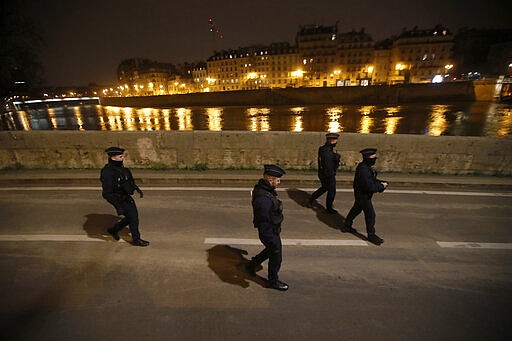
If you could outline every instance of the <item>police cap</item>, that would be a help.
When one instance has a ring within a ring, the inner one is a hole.
[[[364,157],[368,157],[374,154],[376,154],[377,150],[376,148],[366,148],[360,151],[360,152],[363,156]]]
[[[110,147],[106,149],[105,148],[105,152],[110,156],[120,155],[124,153],[125,149],[117,147]]]
[[[340,135],[337,133],[330,132],[332,133],[328,133],[324,136],[326,136],[326,139],[338,139]]]
[[[272,176],[279,178],[286,174],[286,173],[283,169],[276,165],[272,164],[266,164],[268,165],[264,165],[264,174]]]

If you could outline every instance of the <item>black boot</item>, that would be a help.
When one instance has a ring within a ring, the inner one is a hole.
[[[355,233],[358,231],[351,226],[352,225],[344,224],[343,226],[342,224],[341,230],[342,232],[347,233]]]
[[[252,260],[245,266],[246,271],[251,275],[254,276],[256,276],[256,272],[261,270],[262,268],[263,267],[259,264],[255,264]]]
[[[116,241],[120,240],[120,237],[117,230],[117,224],[112,227],[107,229],[107,231]]]
[[[270,288],[272,288],[280,291],[284,291],[288,290],[289,287],[288,284],[285,283],[278,280],[274,280],[269,282]]]
[[[376,245],[381,245],[384,241],[384,240],[375,234],[368,234],[368,241]]]
[[[137,246],[144,247],[149,245],[150,244],[149,241],[145,241],[145,240],[138,238],[140,239],[133,240],[132,244],[135,246]]]

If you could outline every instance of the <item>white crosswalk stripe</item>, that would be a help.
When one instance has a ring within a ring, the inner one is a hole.
[[[486,249],[512,249],[512,243],[498,243],[476,242],[447,242],[437,241],[438,245],[443,248],[463,248]]]

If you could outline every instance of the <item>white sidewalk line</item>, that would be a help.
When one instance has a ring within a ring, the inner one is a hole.
[[[332,240],[310,239],[282,239],[282,244],[289,246],[369,246],[366,242],[362,240]],[[204,243],[207,244],[224,244],[247,245],[262,245],[259,239],[230,238],[205,238]]]
[[[462,248],[485,249],[512,249],[512,243],[498,243],[476,242],[447,242],[437,241],[436,243],[443,248]]]
[[[43,241],[66,242],[103,242],[110,241],[114,242],[114,240],[107,235],[104,236],[110,240],[103,240],[100,236],[96,237],[92,237],[85,235],[63,235],[41,234],[26,234],[22,235],[0,235],[0,241],[12,241],[16,242],[25,241]],[[124,241],[122,238],[120,241]]]

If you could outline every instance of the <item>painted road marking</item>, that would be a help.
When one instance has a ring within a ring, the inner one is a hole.
[[[488,243],[482,242],[484,243],[478,242],[446,242],[438,241],[436,242],[440,247],[445,248],[472,248],[477,249],[475,248],[482,249],[512,249],[512,243]]]
[[[34,241],[38,242],[42,241],[63,242],[113,242],[108,235],[104,236],[107,240],[101,238],[102,236],[70,235],[34,234],[26,234],[22,235],[0,235],[0,242],[21,242]],[[289,246],[368,246],[368,242],[361,240],[347,240],[303,239],[282,239],[282,244]],[[437,241],[436,244],[442,248],[460,248],[483,249],[512,249],[512,243],[498,243],[476,242],[449,242]],[[222,244],[245,245],[261,245],[260,239],[230,238],[205,238],[204,244]],[[120,242],[127,242],[121,238]]]
[[[438,195],[465,196],[475,196],[512,197],[512,193],[492,192],[478,192],[470,191],[466,192],[454,191],[453,192],[447,191],[408,190],[386,190],[385,193],[402,194]],[[207,191],[240,192],[247,191],[249,194],[252,188],[247,187],[144,187],[143,191]],[[101,191],[101,187],[89,187],[85,186],[77,187],[50,187],[47,186],[43,187],[6,187],[0,188],[0,191]],[[352,193],[353,189],[338,189],[336,192]],[[316,190],[316,188],[296,188],[299,190],[310,192]],[[289,189],[287,188],[279,188],[277,192],[283,192]]]
[[[109,240],[103,240],[100,236],[96,237],[90,237],[86,235],[62,235],[40,234],[27,234],[23,235],[0,235],[0,241],[16,241],[14,242],[23,241],[44,241],[67,242],[100,242],[111,241]],[[124,241],[122,238],[120,241]],[[104,237],[108,237],[107,235]]]
[[[282,244],[289,246],[369,246],[366,242],[362,240],[331,240],[309,239],[282,239]],[[204,243],[207,244],[223,244],[246,245],[262,245],[259,239],[228,238],[205,238]]]

